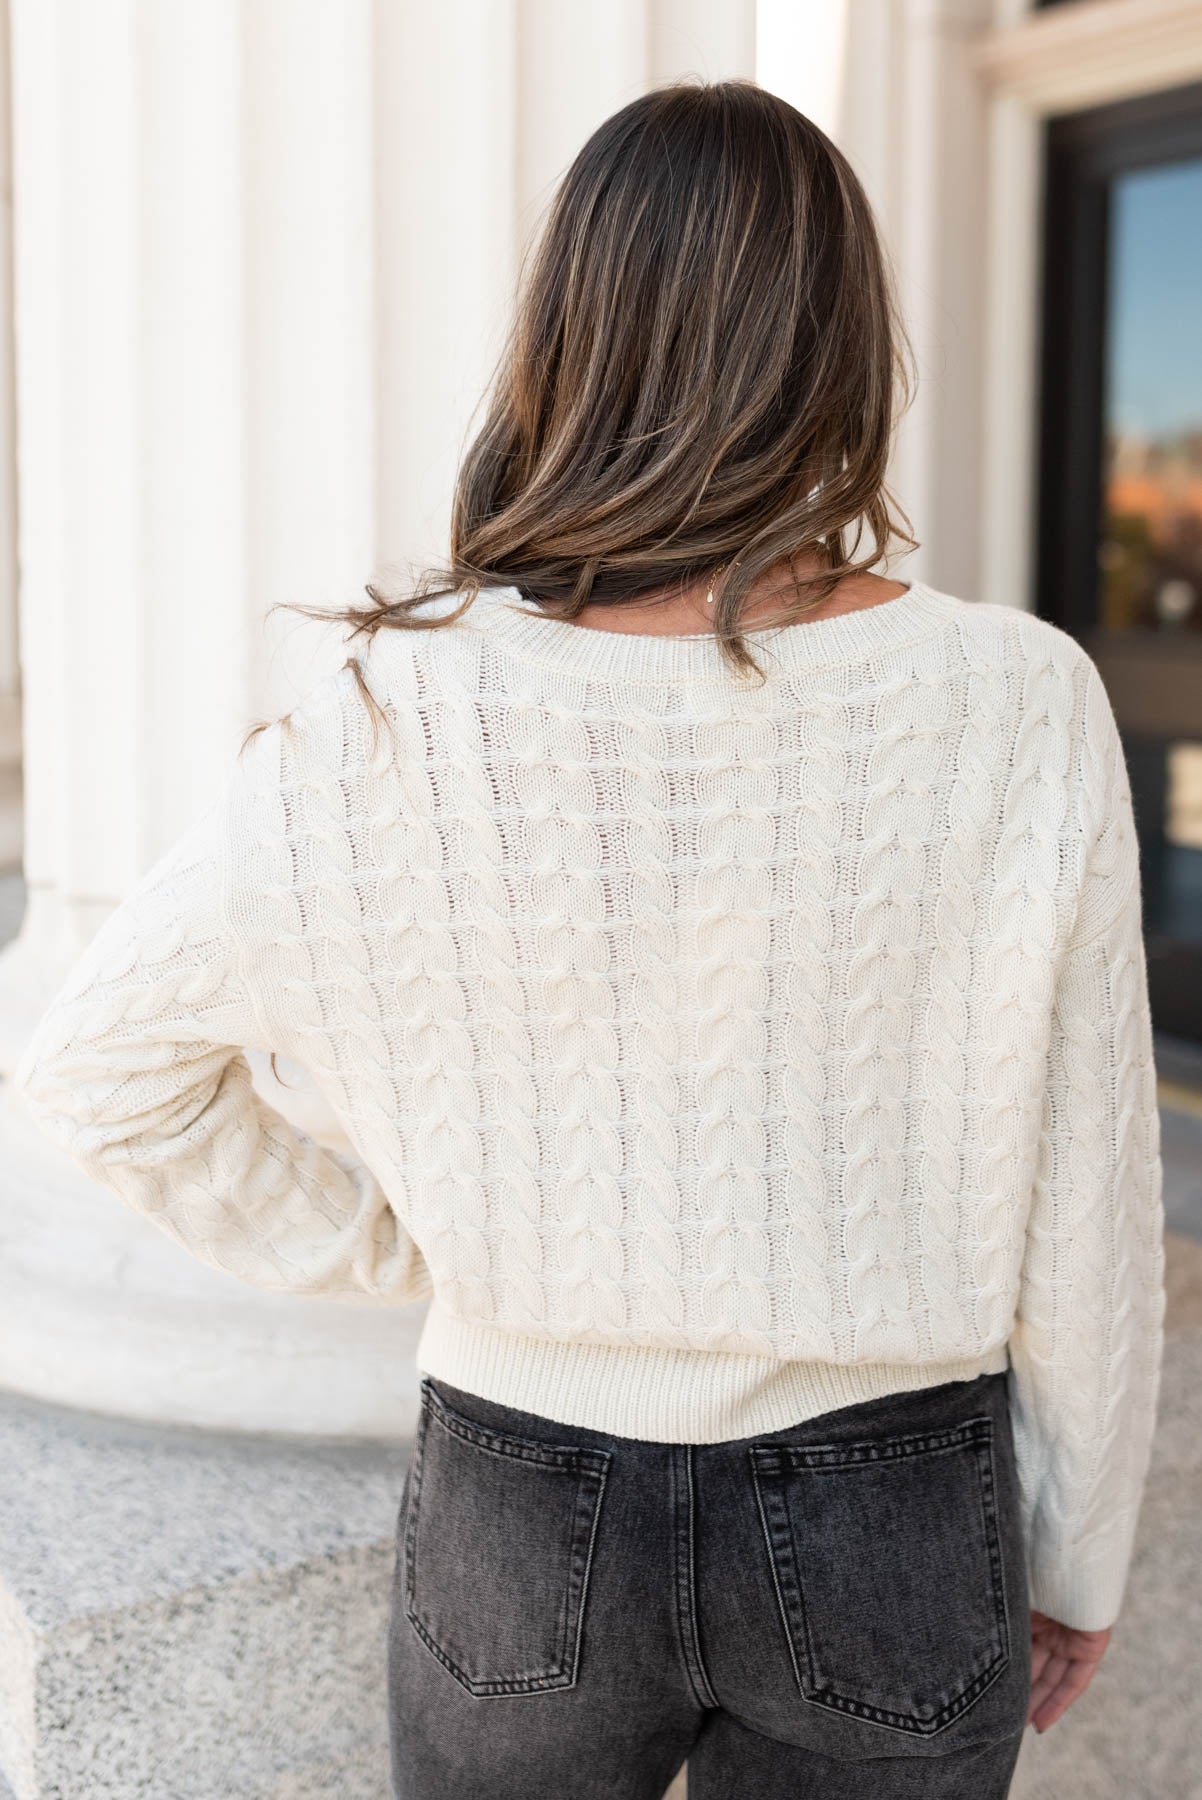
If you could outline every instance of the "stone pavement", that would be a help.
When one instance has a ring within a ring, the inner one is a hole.
[[[387,1794],[383,1655],[396,1515],[407,1454],[406,1445],[259,1437],[119,1421],[0,1392],[0,1772],[20,1800],[378,1800]]]

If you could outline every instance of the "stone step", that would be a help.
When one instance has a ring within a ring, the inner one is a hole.
[[[274,1439],[117,1421],[0,1392],[0,1749],[0,1771],[16,1800],[229,1800],[299,1800],[336,1791],[341,1800],[380,1800],[388,1791],[384,1652],[397,1514],[408,1446],[367,1441]]]

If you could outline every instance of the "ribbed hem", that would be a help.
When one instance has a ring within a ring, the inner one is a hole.
[[[515,647],[531,662],[594,678],[677,683],[698,680],[730,684],[731,672],[712,634],[656,634],[589,627],[548,617],[513,585],[482,588],[460,622]],[[818,667],[874,655],[884,649],[917,642],[957,619],[969,603],[915,580],[896,598],[840,614],[772,628],[748,627],[744,637],[758,660],[783,671]]]
[[[416,1353],[417,1369],[486,1399],[568,1424],[647,1441],[702,1444],[772,1432],[842,1406],[1006,1369],[1009,1359],[1005,1343],[983,1356],[921,1365],[843,1365],[677,1349],[558,1341],[515,1334],[490,1325],[462,1320],[442,1309],[436,1297],[429,1307]]]

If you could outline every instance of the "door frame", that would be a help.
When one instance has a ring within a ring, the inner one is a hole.
[[[1200,81],[1047,120],[1044,127],[1046,181],[1043,214],[1040,365],[1037,386],[1038,451],[1035,461],[1035,601],[1038,612],[1088,645],[1095,626],[1095,558],[1101,520],[1103,432],[1105,398],[1104,335],[1108,305],[1109,185],[1115,174],[1202,156],[1202,85]],[[1047,253],[1052,244],[1066,245],[1067,253],[1055,258]]]
[[[978,593],[983,600],[1035,609],[1038,582],[1036,465],[1039,446],[1039,353],[1041,341],[1045,126],[1054,117],[1202,81],[1202,0],[1077,0],[1072,4],[1032,9],[1022,0],[997,0],[998,28],[983,35],[968,57],[989,97],[985,347],[982,381],[983,444],[979,509],[981,522]]]

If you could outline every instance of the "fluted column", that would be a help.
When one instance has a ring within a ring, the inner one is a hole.
[[[917,362],[918,388],[914,403],[899,425],[889,484],[911,519],[922,548],[893,571],[905,579],[914,573],[966,597],[978,593],[981,573],[980,449],[983,397],[986,213],[989,145],[987,99],[973,61],[974,49],[990,22],[993,0],[838,0],[829,8],[821,43],[838,69],[827,116],[814,115],[847,154],[868,192],[896,271],[900,297]],[[842,38],[831,43],[830,15],[842,13]]]
[[[214,0],[190,8],[142,0],[13,0],[16,363],[27,906],[22,932],[0,957],[0,1067],[9,1068],[62,974],[123,894],[207,801],[251,720],[275,713],[346,653],[340,632],[270,608],[279,600],[331,607],[360,595],[364,580],[444,554],[452,478],[503,336],[521,252],[561,171],[594,124],[655,80],[754,72],[754,5],[642,0],[580,10],[537,0],[427,7],[396,0]],[[346,1433],[403,1431],[415,1412],[418,1307],[389,1312],[276,1296],[218,1277],[64,1163],[0,1091],[0,1385],[100,1410],[196,1423]],[[322,1136],[338,1134],[315,1089],[281,1090],[252,1057],[266,1096]]]
[[[17,616],[16,501],[12,350],[12,213],[8,7],[0,0],[0,880],[7,878],[19,867],[22,837],[21,812],[19,674]]]
[[[0,960],[0,1024],[7,1067],[63,971],[121,896],[205,803],[252,718],[285,706],[303,683],[341,659],[337,634],[267,611],[279,599],[328,604],[353,588],[374,555],[371,11],[361,4],[94,5],[18,1],[13,13],[16,333],[27,910],[20,936]],[[7,1104],[3,1114],[4,1203],[0,1219],[0,1383],[79,1405],[193,1422],[343,1431],[399,1429],[412,1396],[411,1351],[418,1322],[411,1311],[369,1320],[354,1309],[272,1296],[229,1281],[189,1258],[75,1171]],[[337,1134],[312,1088],[295,1104],[270,1082],[270,1096],[329,1137]]]

